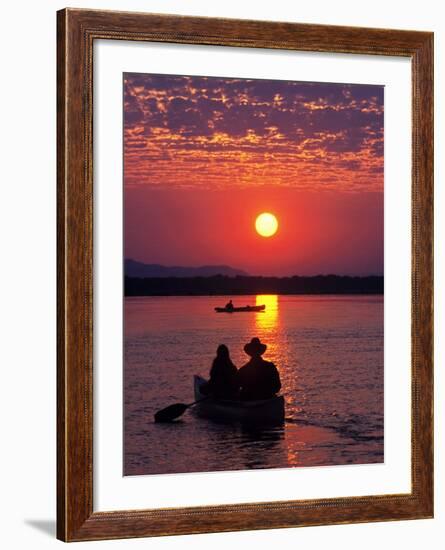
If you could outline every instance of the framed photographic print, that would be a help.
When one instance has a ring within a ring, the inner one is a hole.
[[[67,9],[58,13],[58,539],[72,541],[433,517],[432,387],[433,33]]]

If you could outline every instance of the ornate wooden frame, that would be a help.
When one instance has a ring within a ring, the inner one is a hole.
[[[66,9],[58,12],[58,96],[58,383],[58,442],[57,537],[65,541],[103,539],[274,528],[327,524],[427,518],[433,515],[433,206],[433,33],[423,32],[158,15],[149,14]],[[98,39],[165,42],[360,54],[410,57],[412,64],[412,441],[412,491],[402,494],[196,507],[108,512],[93,512],[93,340],[93,235],[92,96],[93,42]]]

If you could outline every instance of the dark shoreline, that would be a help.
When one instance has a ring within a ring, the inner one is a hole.
[[[261,277],[245,276],[231,277],[218,275],[211,277],[175,277],[143,278],[125,277],[124,287],[125,297],[138,296],[228,296],[265,294],[294,295],[314,294],[319,295],[384,295],[384,276],[354,277],[350,276],[324,275],[309,277],[300,276],[288,277]]]

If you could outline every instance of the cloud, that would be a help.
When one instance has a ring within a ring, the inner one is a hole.
[[[158,187],[194,187],[205,188],[277,185],[316,189],[328,187],[346,191],[381,190],[383,186],[383,87],[379,86],[317,83],[159,75],[126,74],[124,80],[124,116],[125,184]]]

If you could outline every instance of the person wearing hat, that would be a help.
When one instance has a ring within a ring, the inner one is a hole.
[[[253,338],[250,342],[244,346],[245,353],[251,357],[248,363],[239,369],[238,374],[238,380],[240,388],[240,398],[244,400],[260,400],[269,399],[279,392],[281,385],[280,377],[276,366],[271,362],[265,360],[261,357],[266,352],[267,346],[261,342],[259,338]]]

